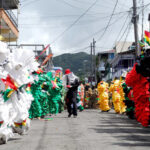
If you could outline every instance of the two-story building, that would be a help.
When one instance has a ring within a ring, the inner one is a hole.
[[[100,79],[100,80],[104,80],[106,81],[111,79],[112,75],[111,66],[109,62],[114,58],[114,56],[115,50],[109,50],[107,51],[103,51],[98,53],[98,71]]]
[[[18,25],[18,15],[15,15],[14,11],[15,11],[18,9],[19,5],[19,0],[0,0],[0,41],[7,42],[16,42],[18,38],[19,34]]]
[[[112,79],[114,79],[116,77],[120,77],[124,71],[130,70],[132,68],[135,61],[135,46],[133,42],[119,42],[117,43],[116,44],[116,45],[114,49],[115,49],[115,55],[114,59],[110,62],[112,67]]]

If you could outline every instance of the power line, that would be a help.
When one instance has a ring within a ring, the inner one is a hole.
[[[100,38],[97,39],[97,41],[101,40],[102,39],[104,35],[107,30],[112,18],[115,10],[117,6],[118,2],[118,0],[116,0],[116,2],[111,15],[107,25],[104,31],[100,37]]]
[[[72,8],[81,9],[79,10],[84,9],[73,5],[69,3],[64,0],[56,0],[62,3],[67,5],[68,6]]]
[[[80,16],[67,28],[60,34],[59,34],[51,44],[55,42],[61,37],[70,29],[84,16],[93,6],[94,8],[95,3],[96,4],[98,0],[96,0],[84,13]]]
[[[32,0],[34,1],[30,1],[30,2],[23,5],[22,5],[21,9],[24,8],[24,7],[29,5],[38,1],[41,1],[39,0]]]
[[[129,27],[131,22],[130,22],[125,29],[118,42],[116,43],[119,43],[125,34]],[[117,46],[117,45],[116,44],[116,46]]]
[[[127,40],[127,38],[131,29],[131,24],[132,26],[131,21],[129,24],[127,33],[123,44],[121,49],[120,54],[122,52],[124,47]]]
[[[81,10],[86,10],[82,8],[74,5],[72,4],[71,4],[65,0],[56,0],[72,8],[75,8]],[[93,11],[91,12],[96,12],[94,11]],[[90,2],[90,4],[91,4],[91,3]]]
[[[101,21],[99,20],[101,19],[105,19],[111,17],[109,16],[105,16],[103,17],[93,18],[89,20],[88,18],[88,20],[84,20],[84,22],[80,22],[79,26],[80,25],[84,24],[83,25],[86,23],[87,24],[88,23],[92,23]],[[35,24],[20,24],[18,25],[25,26],[34,26],[38,25],[39,28],[40,27],[42,26],[39,26],[39,23]],[[43,25],[43,27],[52,27],[49,25]],[[118,13],[114,14],[114,15],[118,15],[124,12],[122,12]],[[51,28],[57,28],[57,26],[53,27]],[[64,22],[67,23],[69,22]],[[94,21],[95,22],[93,22],[93,21]]]
[[[142,8],[140,12],[138,14],[142,13],[142,11],[144,11],[150,4],[150,3],[147,3],[147,4],[140,7],[141,8]],[[133,15],[133,17],[134,17],[134,16]]]
[[[117,38],[118,38],[122,31],[127,21],[130,14],[130,11],[125,19],[125,21],[123,22],[123,26],[121,28],[120,32],[119,33],[118,35]],[[107,37],[107,41],[109,41],[109,39],[111,37],[111,33],[112,33],[113,36],[112,29],[109,33],[110,36]],[[104,42],[103,44],[105,44]],[[111,32],[111,33],[110,32]],[[117,39],[116,40],[117,40]],[[116,42],[115,42],[116,43]]]
[[[130,14],[130,12],[125,19],[125,22],[124,20],[123,25],[120,30],[118,35],[117,36],[116,41],[115,39],[115,44],[118,38],[121,34],[121,32],[122,32],[124,27],[125,27],[127,21]]]
[[[81,4],[81,3],[85,5],[86,4],[91,4],[91,3],[86,1],[86,2],[79,1],[75,0],[71,0],[73,1]],[[107,5],[106,7],[106,5],[102,5],[102,3],[100,4],[95,5],[99,7],[100,6],[104,8],[104,7],[107,8],[111,8],[109,6],[111,5]],[[104,4],[105,4],[105,3],[104,2]]]
[[[84,2],[79,0],[71,0],[75,2],[78,2],[78,3],[83,3],[83,4],[92,4],[89,2],[86,1],[86,2],[84,1]],[[102,7],[106,7],[106,6],[102,5],[102,3],[101,4],[97,4],[96,6],[102,6]],[[124,4],[118,3],[119,5],[122,6],[122,5],[125,7],[127,7],[126,5],[123,5]],[[112,3],[110,5],[107,5],[107,6],[111,6],[112,5]],[[113,2],[109,0],[109,2]],[[107,8],[108,8],[108,7]],[[110,8],[110,7],[109,8]]]
[[[118,4],[116,4],[124,7],[128,8],[130,7],[121,2],[118,2]],[[110,2],[115,2],[113,1],[112,1],[108,0]],[[126,3],[127,3],[127,2],[126,1]],[[111,5],[112,5],[112,4],[111,3]],[[105,1],[106,1],[106,0],[105,0]]]
[[[96,32],[89,36],[85,39],[79,42],[83,43],[89,39],[92,38],[97,34],[103,31],[105,28],[102,28],[102,29]],[[124,15],[125,14],[121,15],[121,17],[120,17],[115,20],[114,19],[114,23],[113,21],[109,26],[109,27],[118,22]]]
[[[94,37],[95,35],[99,34],[99,33],[104,31],[106,27],[102,28],[91,35],[89,36],[85,39],[83,40],[85,41],[89,39]],[[123,15],[115,20],[113,20],[115,21],[111,23],[108,27],[109,27],[118,22],[119,20],[120,22],[120,18],[121,20],[124,15],[123,13]]]
[[[74,15],[68,15],[68,14],[67,15],[47,15],[47,16],[46,15],[40,16],[38,17],[36,16],[36,17],[33,16],[30,16],[30,18],[29,18],[29,16],[26,17],[21,17],[22,19],[26,19],[27,18],[27,19],[35,19],[35,18],[38,18],[39,19],[39,17],[41,17],[41,18],[49,18],[49,17],[54,17],[54,18],[61,18],[61,17],[77,17],[81,15],[74,14]],[[130,11],[121,11],[121,12],[117,12],[113,14],[113,17],[114,15],[118,15],[122,13],[126,13]],[[85,14],[87,15],[93,17],[94,15],[99,15],[99,14],[106,14],[106,13],[93,13],[93,14]],[[100,18],[110,17],[110,15],[109,16],[105,16]],[[107,13],[108,14],[108,13]]]
[[[130,21],[127,31],[128,29],[125,39],[121,48],[121,51],[118,53],[123,53],[121,52],[123,52],[123,49],[127,40],[127,38],[129,34],[131,27],[132,24],[131,23]],[[121,58],[122,56],[122,54],[121,54]],[[121,69],[122,71],[122,68]]]

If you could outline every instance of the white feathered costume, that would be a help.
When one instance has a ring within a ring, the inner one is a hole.
[[[0,77],[3,81],[4,82],[0,81],[0,92],[1,90],[0,99],[0,143],[7,143],[8,139],[12,137],[13,135],[13,131],[14,131],[20,134],[25,134],[28,129],[30,125],[30,121],[28,118],[28,111],[30,107],[33,98],[31,94],[26,92],[27,86],[28,83],[32,83],[33,79],[30,73],[37,70],[39,64],[35,61],[34,57],[34,53],[31,51],[19,48],[20,49],[15,49],[11,54],[10,51],[5,43],[0,42],[0,71],[1,69]],[[3,95],[6,90],[10,90],[10,93],[8,93],[8,101],[4,100]],[[13,90],[11,85],[15,87]],[[9,83],[8,81],[9,78]]]

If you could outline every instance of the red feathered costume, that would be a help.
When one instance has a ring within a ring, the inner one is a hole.
[[[128,86],[133,88],[133,92],[135,105],[135,114],[137,121],[141,123],[144,127],[147,127],[149,125],[150,117],[150,94],[149,90],[150,86],[148,81],[147,78],[148,77],[144,77],[140,74],[136,72],[136,65],[138,64],[135,64],[132,70],[127,74],[126,79],[126,83]]]

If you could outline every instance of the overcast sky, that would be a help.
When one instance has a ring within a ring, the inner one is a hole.
[[[115,44],[115,41],[134,41],[133,26],[130,22],[132,14],[131,10],[132,4],[132,0],[119,0],[114,11],[114,15],[111,17],[114,8],[117,0],[98,0],[96,4],[94,5],[95,0],[20,0],[21,2],[19,18],[19,32],[20,30],[19,43],[22,44],[51,44],[52,50],[55,56],[67,52],[77,52],[81,51],[90,52],[89,45],[94,37],[96,41],[96,52],[112,49]],[[144,19],[145,17],[144,25],[144,29],[148,29],[149,27],[147,19],[150,9],[150,5],[144,9]],[[142,11],[141,7],[137,10],[140,15],[139,20],[139,35],[141,38],[141,29]],[[142,3],[142,0],[137,0],[139,7]],[[144,0],[144,4],[148,4],[150,0]]]

